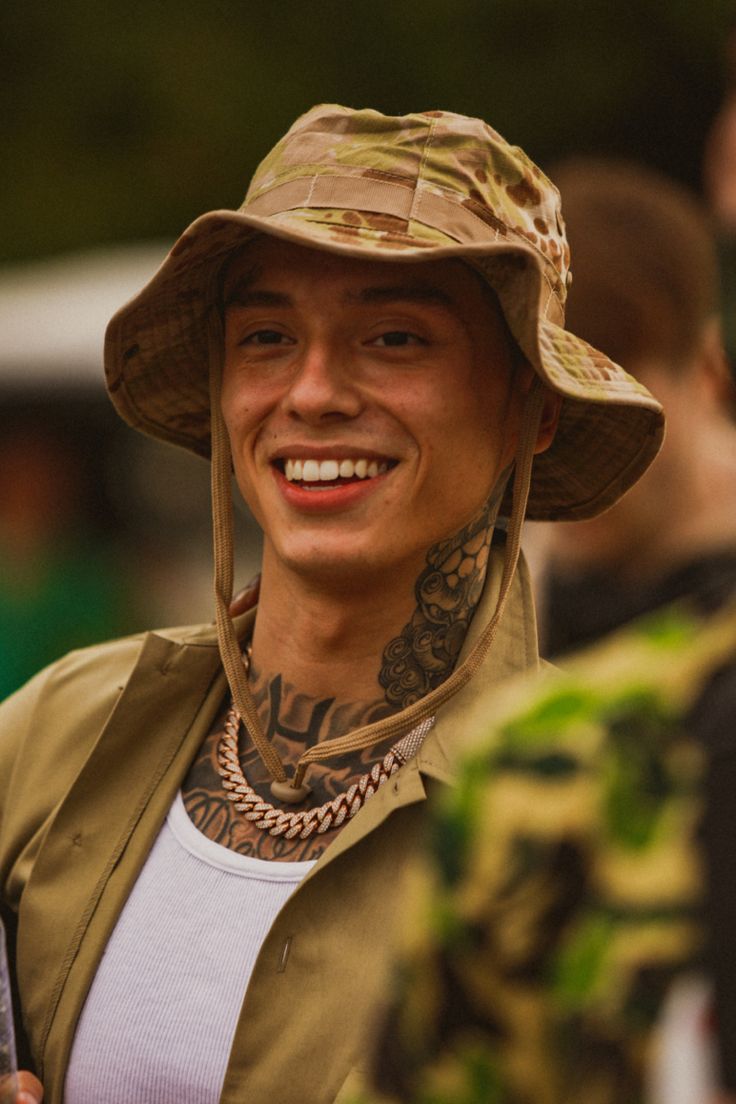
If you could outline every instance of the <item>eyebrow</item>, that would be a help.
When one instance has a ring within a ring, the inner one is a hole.
[[[381,304],[397,302],[407,302],[451,307],[455,305],[451,296],[443,290],[432,285],[424,284],[408,284],[404,285],[367,287],[356,294],[352,294],[347,297],[349,301],[357,301],[363,304]]]
[[[394,285],[392,286],[381,285],[364,288],[357,292],[348,294],[345,298],[346,303],[357,303],[363,305],[386,304],[398,302],[404,302],[454,307],[454,301],[448,293],[441,289],[432,285],[420,284]],[[235,305],[241,307],[265,307],[288,308],[294,306],[294,300],[287,294],[266,289],[252,288],[253,275],[238,282],[229,292],[225,301],[225,308]]]
[[[228,290],[226,294],[223,288],[223,307],[226,311],[230,306],[291,306],[290,298],[275,292],[264,290],[259,290],[253,286],[262,275],[262,266],[255,264],[246,272],[242,274]],[[223,283],[227,283],[226,276]]]
[[[225,299],[224,305],[226,309],[232,306],[247,307],[293,307],[293,301],[289,295],[265,289],[261,290],[248,288],[244,282],[232,288]]]

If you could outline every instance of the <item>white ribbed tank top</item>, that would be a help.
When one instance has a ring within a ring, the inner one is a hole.
[[[191,822],[179,794],[125,905],[106,948],[77,1025],[65,1086],[65,1104],[218,1104],[230,1048],[248,981],[260,948],[279,910],[314,864],[310,862],[272,862],[242,856],[206,838]]]

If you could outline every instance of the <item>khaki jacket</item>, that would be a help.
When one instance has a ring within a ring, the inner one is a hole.
[[[62,1102],[65,1073],[77,1020],[107,940],[179,788],[226,692],[213,626],[151,633],[72,653],[40,674],[0,707],[0,885],[5,900],[18,914],[18,979],[27,1033],[49,1104]],[[539,664],[532,597],[525,568],[521,564],[491,653],[478,677],[443,708],[419,755],[383,786],[336,838],[279,914],[260,952],[237,1025],[220,1104],[279,1099],[279,1104],[330,1104],[347,1098],[363,1064],[369,1030],[386,992],[392,952],[391,932],[401,904],[403,880],[422,833],[425,797],[438,785],[451,782],[458,753],[473,740],[465,719],[488,684]],[[494,549],[483,599],[474,619],[465,649],[473,643],[496,605],[503,550]],[[252,611],[236,627],[246,632]]]

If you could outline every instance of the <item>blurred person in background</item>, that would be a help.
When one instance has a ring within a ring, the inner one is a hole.
[[[714,221],[719,261],[724,338],[733,377],[736,381],[736,29],[727,38],[725,56],[725,92],[722,104],[712,124],[706,140],[703,167],[703,181],[706,199]]]
[[[722,342],[716,255],[708,218],[690,193],[655,172],[637,166],[587,159],[568,162],[557,171],[576,270],[568,301],[568,320],[590,343],[599,344],[660,399],[666,412],[667,430],[662,450],[648,472],[620,502],[596,519],[531,534],[542,546],[540,592],[543,652],[552,658],[595,641],[628,622],[674,601],[687,600],[702,614],[712,613],[736,594],[736,428],[731,419],[732,384]],[[728,873],[734,861],[735,821],[731,811],[736,784],[736,666],[724,671],[705,694],[690,722],[693,733],[711,754],[705,833],[710,874],[711,966],[715,987],[723,1084],[736,1093],[736,964],[731,933],[736,929],[736,903]]]
[[[542,596],[545,653],[554,657],[595,639],[641,614],[680,597],[695,597],[703,613],[715,609],[736,587],[736,429],[729,413],[730,379],[722,342],[715,250],[706,215],[686,191],[649,169],[599,161],[574,161],[558,169],[570,241],[576,257],[575,276],[568,300],[568,316],[591,343],[605,344],[613,358],[660,397],[667,414],[667,430],[662,450],[644,479],[611,510],[591,521],[547,530],[549,560]]]

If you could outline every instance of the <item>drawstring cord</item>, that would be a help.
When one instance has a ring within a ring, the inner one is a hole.
[[[262,732],[255,705],[248,684],[239,643],[228,611],[233,589],[233,512],[230,476],[231,468],[231,450],[221,408],[221,385],[224,350],[224,330],[219,306],[215,305],[209,311],[208,328],[210,375],[211,445],[211,484],[213,527],[215,608],[218,645],[234,703],[246,726],[257,751],[274,780],[284,784],[287,780],[286,770],[273,746]]]

